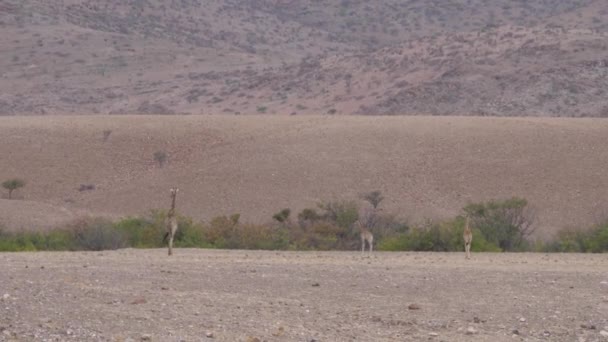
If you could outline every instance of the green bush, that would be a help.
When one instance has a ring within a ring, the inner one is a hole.
[[[498,246],[504,251],[513,251],[524,250],[526,247],[526,239],[534,230],[533,222],[534,218],[534,212],[529,208],[527,200],[522,198],[515,197],[505,200],[495,200],[482,203],[476,203],[467,205],[464,209],[465,213],[471,217],[472,225],[474,228],[480,231],[486,241]]]
[[[273,219],[280,223],[286,223],[289,221],[289,217],[291,213],[291,210],[288,208],[284,208],[286,209],[283,209],[279,212],[273,215]]]
[[[555,239],[544,245],[543,251],[550,252],[558,252],[597,253],[608,252],[608,222],[607,222],[593,226],[590,230],[578,230],[566,229],[559,231]]]
[[[74,242],[74,248],[78,250],[87,250],[91,251],[112,250],[127,247],[127,238],[125,233],[115,228],[112,222],[102,219],[97,218],[93,219],[87,219],[79,220],[68,229],[73,232]]]
[[[176,247],[202,247],[205,245],[203,237],[203,231],[202,226],[193,222],[191,218],[181,217],[181,215],[178,219],[178,230],[175,235],[175,239],[174,239]]]
[[[158,213],[153,213],[151,217],[140,218],[138,217],[132,217],[121,220],[115,224],[115,228],[119,231],[123,233],[129,246],[139,248],[151,248],[162,247],[163,243],[162,239],[163,235],[166,230],[159,221],[161,219],[157,217]]]
[[[377,243],[376,248],[377,250],[386,251],[404,251],[408,250],[408,239],[407,234],[403,233],[399,233],[379,240]]]
[[[445,252],[464,251],[464,242],[463,238],[464,224],[464,217],[457,217],[456,219],[437,223],[429,221],[421,227],[413,227],[406,232],[397,232],[390,236],[385,237],[378,242],[377,249],[387,251],[441,251]],[[479,230],[473,228],[473,240],[471,250],[479,252],[495,252],[500,251],[500,248],[494,244],[486,240]]]

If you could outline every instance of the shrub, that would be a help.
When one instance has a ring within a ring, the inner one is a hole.
[[[306,208],[306,209],[301,210],[303,211],[298,214],[298,222],[301,226],[305,226],[309,224],[312,224],[321,219],[321,216],[317,213],[315,209]]]
[[[12,192],[17,189],[24,187],[27,184],[24,180],[16,178],[12,179],[10,179],[3,182],[2,185],[4,188],[8,190],[8,199],[12,199]]]
[[[132,247],[143,248],[155,248],[164,246],[162,239],[163,235],[166,230],[163,224],[163,213],[154,211],[146,217],[142,218],[127,218],[120,221],[115,224],[115,228],[124,234],[128,245]]]
[[[107,250],[111,250],[127,247],[127,239],[124,233],[115,228],[111,222],[104,219],[95,218],[97,219],[83,219],[79,220],[70,227],[68,228],[72,231],[74,239],[74,248],[78,250],[90,250],[94,251]]]
[[[464,217],[457,217],[456,219],[442,222],[436,222],[428,221],[421,227],[407,228],[379,240],[377,247],[378,250],[393,251],[440,251],[446,252],[463,251],[464,247],[463,233],[464,229]],[[471,247],[473,251],[497,252],[501,249],[496,245],[487,241],[478,229],[473,228],[473,242]]]
[[[267,107],[265,106],[258,106],[257,108],[257,112],[260,113],[266,113],[267,109]]]
[[[167,153],[163,151],[156,151],[153,156],[155,161],[158,163],[159,167],[161,167],[162,168],[166,162],[168,158]]]
[[[319,209],[323,210],[324,212],[321,216],[322,219],[330,221],[343,228],[350,228],[358,218],[358,208],[355,202],[351,201],[329,201],[331,202],[319,203],[318,205]]]
[[[511,251],[525,249],[526,239],[534,230],[533,222],[534,220],[534,212],[528,205],[528,201],[522,198],[514,197],[510,199],[499,201],[490,201],[485,203],[469,204],[463,210],[471,217],[473,227],[479,230],[485,239],[489,242],[498,246],[504,251]]]
[[[598,224],[587,230],[578,230],[566,229],[559,231],[555,239],[544,246],[543,250],[547,252],[572,252],[585,253],[589,252],[594,253],[599,253],[608,251],[608,221],[604,222],[605,223]]]
[[[289,235],[287,230],[275,226],[265,225],[243,224],[245,225],[239,225],[237,229],[238,241],[238,248],[245,249],[262,249],[266,250],[287,249],[289,246]]]
[[[175,235],[174,241],[176,247],[204,247],[203,231],[202,226],[193,222],[191,218],[181,217],[181,215],[178,219],[178,229]]]
[[[205,241],[211,246],[217,248],[236,248],[238,244],[237,229],[239,223],[238,221],[239,217],[238,214],[230,217],[224,216],[219,216],[212,219],[209,224],[202,227],[202,233]]]
[[[69,250],[73,249],[73,235],[68,231],[64,229],[53,230],[46,232],[19,232],[13,233],[5,232],[1,226],[0,229],[0,251],[25,251],[48,250]]]
[[[280,223],[286,223],[288,222],[291,211],[289,208],[284,208],[286,209],[283,209],[279,212],[274,215],[273,214],[273,219]]]
[[[339,237],[344,235],[345,229],[327,221],[319,221],[309,226],[303,227],[292,227],[290,231],[290,248],[297,250],[310,250],[308,249],[319,250],[344,249],[344,244],[339,242],[345,242]]]

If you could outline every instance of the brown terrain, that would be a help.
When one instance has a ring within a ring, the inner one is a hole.
[[[126,217],[169,206],[169,188],[178,186],[177,212],[198,220],[240,212],[243,221],[263,223],[284,207],[296,212],[329,200],[357,200],[360,194],[379,189],[385,197],[381,207],[413,224],[455,217],[467,203],[519,196],[528,199],[537,214],[535,238],[548,238],[564,227],[583,229],[608,217],[608,120],[608,68],[608,3],[604,0],[503,1],[491,0],[0,0],[0,181],[19,176],[28,183],[9,200],[3,188],[0,197],[0,228],[11,230],[48,230],[84,216]],[[281,252],[178,249],[170,259],[164,250],[124,250],[100,252],[0,253],[0,341],[302,341],[608,341],[608,261],[603,255],[474,253],[471,261],[461,253],[375,253],[370,257],[353,252]],[[161,167],[153,157],[159,151],[168,157]]]
[[[471,260],[465,260],[463,253],[376,253],[370,258],[361,256],[359,252],[282,252],[202,250],[178,249],[173,257],[167,258],[165,250],[125,250],[106,252],[0,253],[0,341],[227,341],[231,342],[278,341],[359,341],[372,342],[395,341],[558,341],[608,341],[608,279],[605,272],[608,262],[604,255],[583,254],[474,253]]]
[[[0,7],[0,114],[130,114],[256,114],[367,114],[608,117],[608,2],[601,0],[512,1],[492,0],[389,0],[378,2],[359,0],[211,0],[203,2],[191,0],[3,0]]]
[[[294,213],[328,200],[357,200],[361,193],[380,189],[386,198],[382,205],[386,211],[419,224],[424,218],[441,219],[454,217],[468,203],[519,196],[527,199],[537,212],[538,237],[545,237],[564,227],[583,228],[606,218],[606,197],[608,186],[608,121],[602,119],[387,116],[251,116],[21,116],[0,118],[0,180],[18,176],[27,181],[26,187],[15,192],[15,200],[0,199],[0,218],[8,228],[23,229],[53,226],[85,214],[115,217],[146,214],[150,209],[169,207],[169,189],[176,186],[181,189],[177,202],[179,213],[204,221],[219,215],[241,213],[243,221],[263,223],[271,221],[273,214],[284,208],[291,208]],[[168,160],[162,168],[156,163],[153,154],[158,151],[166,152]],[[104,131],[111,132],[104,141]]]

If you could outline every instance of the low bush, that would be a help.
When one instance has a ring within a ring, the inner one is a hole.
[[[87,250],[92,251],[109,250],[113,250],[126,247],[128,246],[126,235],[123,231],[118,230],[113,223],[104,219],[94,218],[96,219],[83,219],[78,221],[67,229],[73,234],[73,248],[77,250]]]
[[[464,245],[463,235],[464,227],[464,217],[458,217],[452,221],[436,222],[428,221],[423,226],[411,228],[407,232],[401,231],[382,239],[378,242],[377,249],[387,251],[441,251],[445,252],[464,251]],[[474,251],[496,252],[502,250],[496,245],[487,241],[479,230],[474,228],[473,231],[473,242],[471,248]]]
[[[559,231],[555,239],[545,244],[542,250],[546,252],[562,252],[597,253],[608,252],[608,221],[604,222],[605,223],[598,224],[587,230],[580,230],[566,229]]]
[[[533,233],[535,225],[533,225],[535,214],[528,204],[527,200],[516,197],[504,200],[494,200],[483,203],[476,203],[467,205],[464,209],[465,213],[471,217],[472,224],[482,235],[486,241],[498,246],[504,251],[519,251],[527,249],[527,238]]]
[[[393,215],[382,213],[376,210],[362,214],[360,219],[357,203],[349,201],[332,201],[319,204],[317,209],[305,209],[297,215],[297,221],[291,220],[290,209],[285,209],[274,215],[271,223],[262,225],[241,223],[239,214],[216,217],[207,223],[196,223],[191,218],[178,216],[179,227],[174,240],[175,247],[282,250],[360,250],[359,232],[353,227],[357,219],[364,221],[374,234],[375,249],[386,251],[443,251],[448,252],[464,250],[463,233],[465,220],[463,216],[440,222],[429,221],[417,227],[413,226]],[[465,215],[470,215],[473,234],[472,252],[521,251],[558,252],[608,252],[608,221],[594,226],[588,230],[562,230],[549,242],[531,241],[527,238],[533,230],[531,225],[533,217],[524,199],[513,198],[509,200],[470,204],[464,208]],[[168,245],[163,239],[166,232],[167,212],[162,210],[155,210],[141,217],[131,217],[115,222],[99,218],[86,218],[78,220],[62,228],[44,232],[8,232],[0,226],[0,251],[75,250],[102,250],[128,247],[143,248],[160,248]],[[374,196],[375,202],[380,203],[380,197]]]

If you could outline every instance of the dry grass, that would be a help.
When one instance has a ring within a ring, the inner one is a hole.
[[[537,208],[541,236],[566,226],[581,227],[596,221],[606,209],[604,202],[608,179],[605,172],[608,166],[608,122],[596,119],[566,119],[435,117],[205,116],[79,116],[66,117],[6,117],[0,119],[0,153],[3,157],[0,179],[19,176],[29,183],[18,194],[29,202],[11,202],[11,210],[3,210],[3,220],[22,226],[38,224],[32,217],[40,205],[56,207],[55,214],[64,210],[114,216],[141,214],[152,208],[163,208],[169,205],[169,188],[176,186],[182,189],[176,203],[181,213],[199,219],[238,212],[242,214],[242,221],[269,221],[278,210],[288,207],[295,213],[322,200],[354,199],[362,192],[380,189],[387,199],[382,204],[386,210],[414,220],[455,216],[466,203],[513,196],[525,197]],[[152,156],[160,149],[168,152],[168,163],[160,169]],[[80,184],[95,184],[95,190],[79,191]],[[107,142],[103,142],[103,131],[113,130]]]

